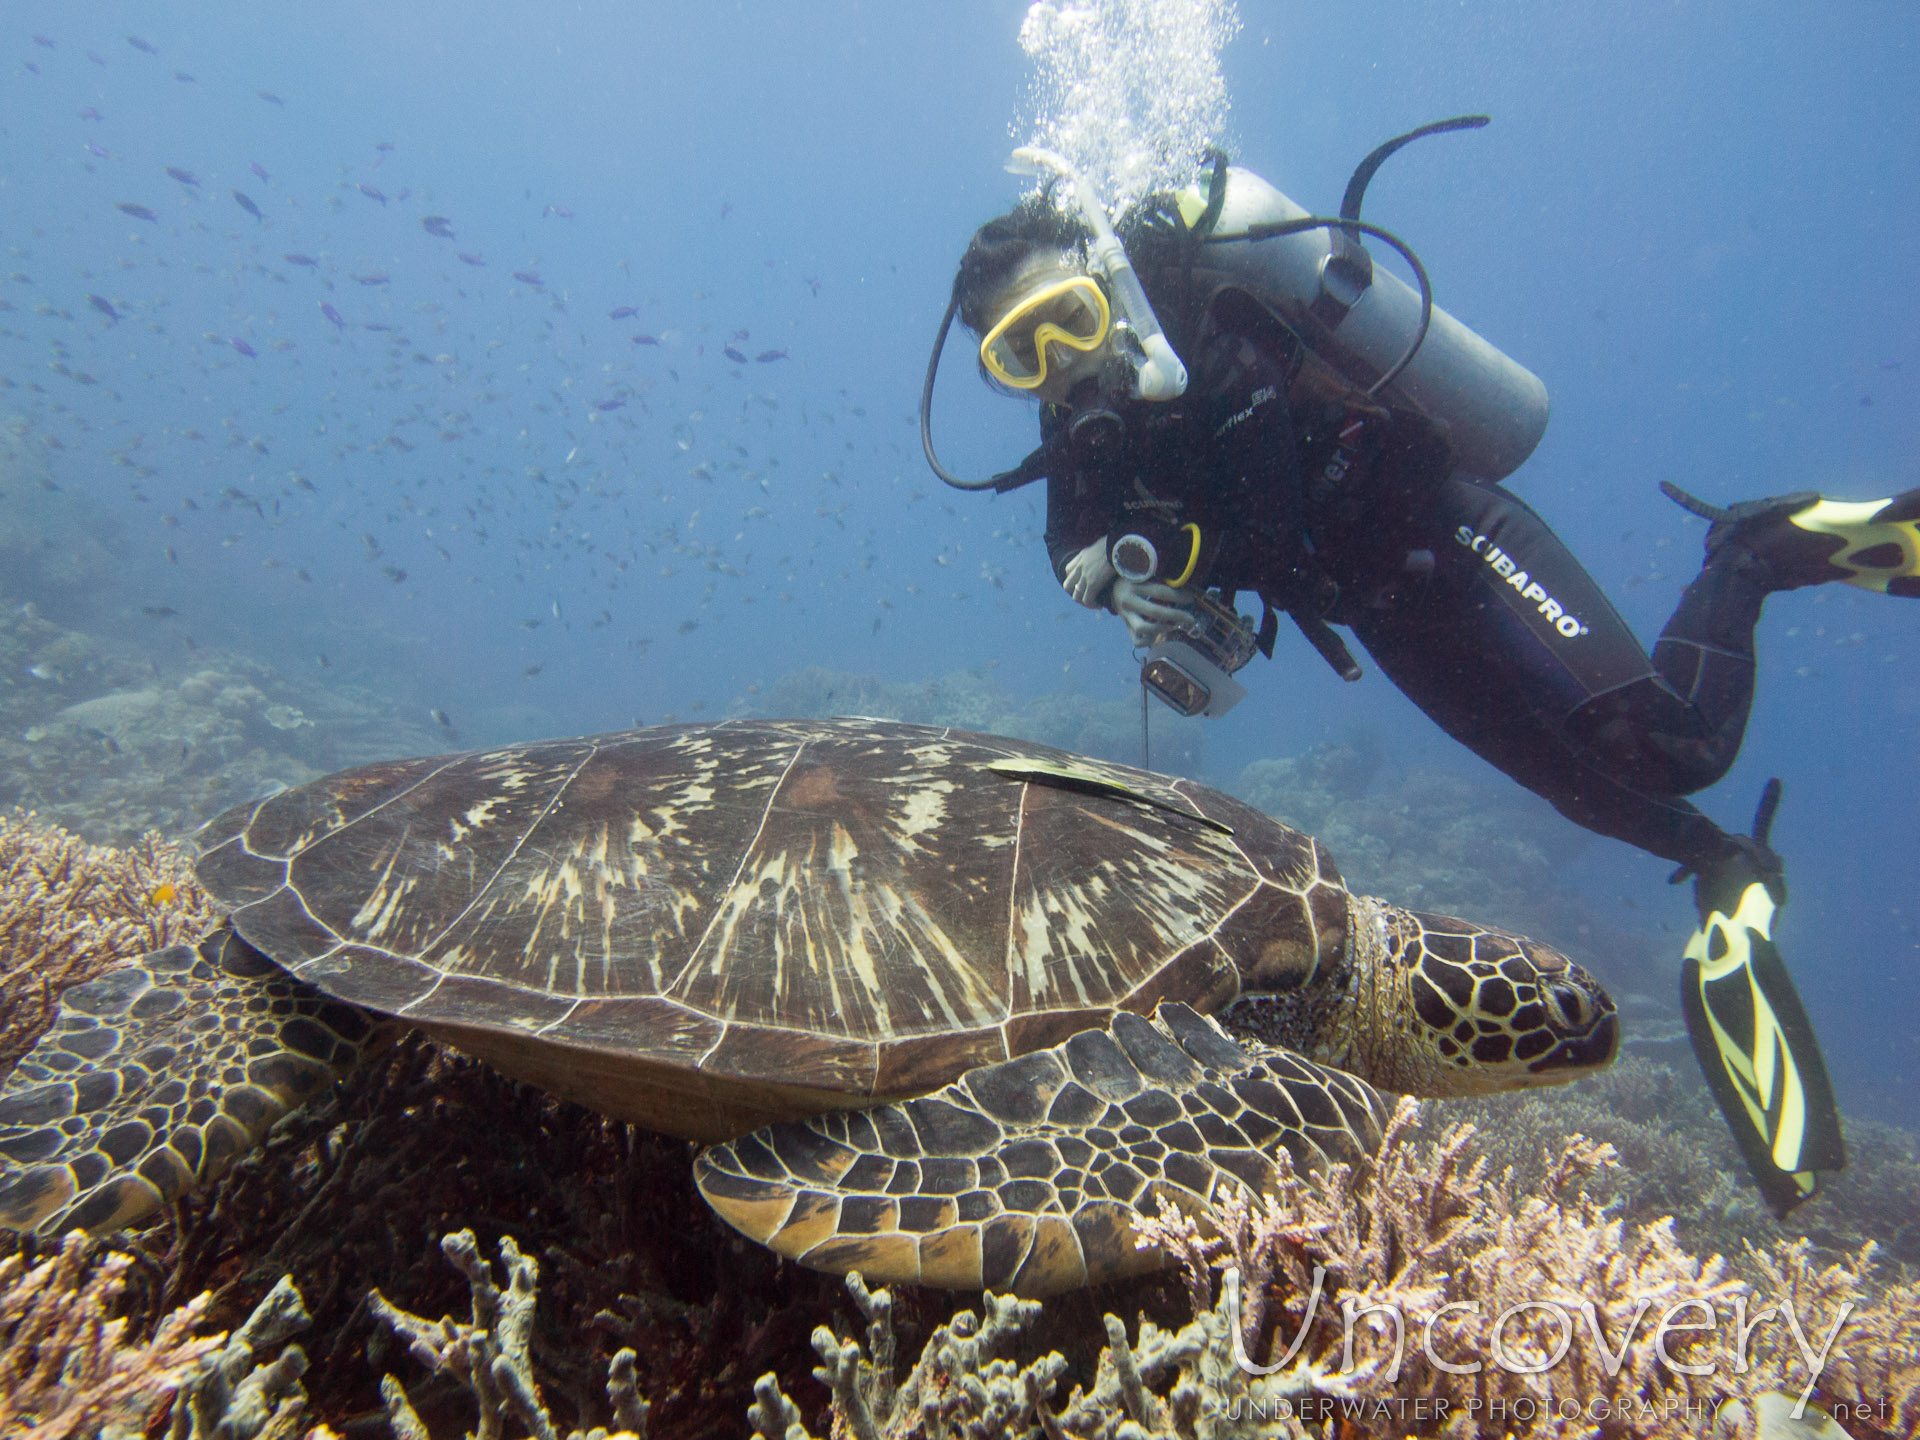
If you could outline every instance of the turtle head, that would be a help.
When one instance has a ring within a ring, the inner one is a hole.
[[[1403,910],[1369,897],[1354,897],[1351,941],[1362,992],[1372,991],[1371,1017],[1357,1027],[1355,1071],[1383,1088],[1436,1097],[1480,1094],[1562,1084],[1611,1065],[1619,1049],[1620,1027],[1614,1002],[1591,974],[1559,952],[1530,939],[1450,917]]]
[[[1345,967],[1339,967],[1339,982],[1283,995],[1244,993],[1226,1018],[1232,1027],[1351,1072],[1384,1090],[1429,1097],[1474,1095],[1564,1083],[1612,1064],[1619,1046],[1619,1023],[1613,1001],[1590,974],[1558,951],[1517,935],[1450,917],[1408,911],[1371,897],[1351,896]]]

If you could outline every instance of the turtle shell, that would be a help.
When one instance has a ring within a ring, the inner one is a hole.
[[[248,943],[331,996],[417,1025],[520,1078],[624,1119],[698,1140],[721,1139],[768,1122],[925,1092],[976,1066],[1021,1055],[1171,998],[1214,1012],[1248,988],[1290,990],[1335,970],[1345,951],[1349,896],[1317,843],[1216,790],[1001,737],[879,721],[741,721],[634,731],[359,767],[235,810],[209,824],[197,873]]]

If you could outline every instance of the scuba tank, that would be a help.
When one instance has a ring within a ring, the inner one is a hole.
[[[1543,381],[1430,301],[1430,321],[1422,338],[1423,294],[1378,266],[1352,234],[1330,227],[1296,228],[1310,214],[1249,169],[1226,166],[1224,198],[1206,238],[1208,267],[1222,272],[1273,308],[1318,354],[1359,387],[1371,387],[1403,357],[1410,357],[1379,398],[1409,405],[1446,424],[1459,469],[1481,480],[1500,481],[1517,469],[1535,449],[1549,420],[1549,400]],[[1375,151],[1350,184],[1341,216],[1357,221],[1361,194],[1381,154]],[[1191,224],[1209,209],[1209,194],[1196,185],[1178,196],[1183,217]]]

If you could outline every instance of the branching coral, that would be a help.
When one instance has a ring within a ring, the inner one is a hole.
[[[507,1275],[507,1290],[501,1291],[470,1230],[443,1237],[442,1252],[466,1276],[471,1296],[471,1317],[465,1324],[445,1317],[433,1322],[392,1305],[376,1289],[368,1299],[374,1314],[409,1344],[410,1354],[434,1371],[452,1376],[475,1400],[480,1418],[471,1440],[503,1440],[507,1418],[516,1418],[536,1440],[558,1440],[559,1434],[539,1394],[533,1373],[530,1345],[537,1297],[538,1262],[521,1252],[511,1236],[501,1239],[500,1256]],[[611,1365],[607,1390],[621,1431],[572,1432],[567,1440],[646,1440],[649,1406],[638,1393],[633,1350],[619,1351]],[[430,1440],[401,1383],[390,1376],[383,1381],[382,1390],[395,1440]]]
[[[1177,1332],[1142,1318],[1133,1340],[1117,1315],[1105,1316],[1106,1343],[1090,1386],[1076,1386],[1057,1412],[1052,1399],[1069,1366],[1056,1351],[1022,1365],[1000,1353],[1017,1347],[1041,1316],[1041,1303],[987,1293],[982,1315],[963,1310],[935,1333],[907,1378],[896,1387],[891,1378],[892,1335],[889,1291],[869,1292],[856,1272],[846,1282],[869,1321],[866,1348],[821,1326],[812,1338],[822,1363],[813,1374],[832,1391],[833,1435],[839,1440],[1144,1440],[1249,1440],[1256,1436],[1307,1440],[1293,1413],[1313,1396],[1348,1402],[1373,1365],[1347,1376],[1333,1376],[1314,1362],[1303,1362],[1277,1375],[1254,1376],[1236,1366],[1231,1319],[1239,1297],[1234,1286]],[[769,1374],[760,1379],[748,1418],[758,1440],[813,1440],[794,1404]]]
[[[1755,1375],[1776,1390],[1797,1396],[1808,1389],[1807,1349],[1819,1354],[1831,1326],[1835,1331],[1830,1357],[1820,1372],[1816,1389],[1838,1416],[1856,1418],[1892,1435],[1920,1436],[1920,1284],[1901,1283],[1873,1293],[1874,1246],[1870,1241],[1846,1262],[1817,1266],[1809,1242],[1799,1239],[1750,1256],[1767,1278],[1757,1294],[1762,1303],[1779,1308],[1784,1325],[1760,1332],[1753,1359]]]
[[[1019,1437],[1023,1440],[1229,1440],[1233,1437],[1561,1437],[1585,1440],[1813,1433],[1775,1427],[1804,1395],[1864,1424],[1852,1434],[1913,1434],[1920,1425],[1920,1288],[1897,1286],[1874,1296],[1866,1251],[1845,1265],[1816,1266],[1804,1241],[1750,1257],[1764,1285],[1737,1279],[1721,1257],[1698,1258],[1677,1245],[1669,1222],[1624,1223],[1589,1192],[1615,1163],[1609,1146],[1574,1137],[1525,1185],[1473,1158],[1471,1127],[1454,1125],[1435,1140],[1413,1139],[1419,1106],[1402,1101],[1378,1161],[1302,1179],[1283,1163],[1270,1195],[1224,1188],[1202,1220],[1169,1206],[1135,1225],[1141,1239],[1178,1262],[1195,1318],[1172,1332],[1143,1319],[1134,1338],[1113,1314],[1092,1383],[1054,1400],[1068,1364],[1054,1353],[1022,1365],[1004,1356],[1038,1317],[1038,1305],[989,1295],[984,1322],[968,1311],[937,1333],[904,1381],[890,1385],[889,1296],[848,1283],[869,1324],[866,1346],[817,1329],[818,1379],[831,1390],[833,1435],[869,1440]],[[749,1418],[761,1440],[809,1440],[798,1411],[769,1376],[761,1379]]]
[[[182,1387],[172,1412],[169,1440],[319,1440],[332,1433],[323,1427],[311,1430],[307,1396],[299,1381],[308,1364],[300,1346],[288,1344],[273,1361],[260,1362],[261,1352],[308,1325],[309,1317],[298,1289],[284,1276],[220,1350],[201,1361]]]
[[[1618,1152],[1619,1163],[1590,1176],[1586,1193],[1612,1202],[1613,1213],[1632,1224],[1670,1216],[1679,1242],[1695,1254],[1723,1253],[1740,1277],[1759,1286],[1764,1277],[1746,1256],[1748,1244],[1764,1249],[1805,1235],[1826,1260],[1840,1260],[1874,1239],[1883,1280],[1920,1278],[1920,1139],[1895,1127],[1849,1117],[1847,1169],[1825,1179],[1820,1196],[1781,1222],[1767,1211],[1712,1100],[1688,1059],[1685,1070],[1631,1054],[1610,1069],[1559,1091],[1498,1095],[1425,1107],[1424,1135],[1435,1136],[1442,1121],[1465,1119],[1477,1126],[1472,1145],[1495,1175],[1512,1168],[1518,1187],[1535,1186],[1575,1133],[1606,1142]]]
[[[1569,1144],[1535,1190],[1488,1178],[1484,1161],[1470,1161],[1471,1127],[1454,1126],[1436,1143],[1407,1140],[1418,1106],[1403,1100],[1376,1165],[1332,1168],[1322,1182],[1309,1184],[1285,1172],[1272,1195],[1256,1200],[1234,1192],[1217,1199],[1213,1235],[1171,1209],[1140,1225],[1142,1238],[1177,1257],[1196,1296],[1211,1290],[1214,1270],[1237,1269],[1252,1300],[1241,1316],[1246,1348],[1257,1357],[1274,1336],[1329,1373],[1346,1373],[1371,1361],[1379,1373],[1367,1396],[1384,1404],[1380,1419],[1405,1427],[1406,1397],[1423,1398],[1436,1428],[1478,1426],[1497,1416],[1524,1419],[1541,1435],[1587,1434],[1601,1416],[1623,1425],[1615,1434],[1655,1433],[1675,1416],[1711,1415],[1730,1394],[1745,1398],[1752,1386],[1737,1376],[1696,1373],[1708,1342],[1682,1325],[1729,1309],[1746,1291],[1717,1256],[1703,1261],[1679,1248],[1665,1221],[1630,1230],[1583,1193],[1583,1182],[1612,1162],[1611,1148],[1580,1139]]]
[[[213,920],[214,905],[192,876],[188,856],[153,834],[124,849],[91,845],[30,815],[0,818],[0,1074],[11,1068],[49,1026],[59,994],[122,961],[154,949],[196,939]]]
[[[88,1440],[100,1437],[136,1437],[144,1433],[173,1393],[219,1343],[219,1337],[195,1338],[208,1302],[204,1294],[166,1316],[146,1344],[129,1344],[125,1318],[109,1318],[133,1261],[127,1254],[111,1253],[104,1257],[77,1231],[52,1255],[30,1268],[18,1254],[0,1262],[0,1432],[16,1440]]]

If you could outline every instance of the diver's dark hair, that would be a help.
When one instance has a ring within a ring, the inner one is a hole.
[[[1076,249],[1088,239],[1084,226],[1062,214],[1048,193],[1027,196],[1010,213],[993,219],[976,231],[961,260],[952,289],[962,323],[979,335],[998,319],[989,309],[1016,273],[1038,253]]]

